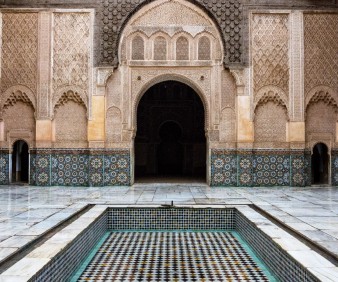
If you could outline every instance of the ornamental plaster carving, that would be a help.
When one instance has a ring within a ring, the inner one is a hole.
[[[306,111],[312,105],[317,103],[321,101],[330,107],[333,107],[336,113],[337,112],[338,114],[338,95],[331,88],[323,86],[318,86],[311,90],[309,94],[306,98]]]
[[[32,90],[25,86],[21,85],[17,85],[11,87],[5,91],[0,100],[1,104],[0,103],[0,108],[6,109],[11,106],[15,104],[17,101],[21,101],[25,103],[29,104],[34,108],[32,109],[36,110],[36,98]]]
[[[62,94],[57,101],[53,107],[55,112],[56,112],[58,108],[59,108],[63,105],[65,105],[68,101],[72,101],[79,105],[84,106],[84,107],[87,111],[87,106],[83,100],[83,99],[79,94],[78,92],[75,92],[71,90],[66,91],[68,92],[62,92]]]
[[[315,86],[325,85],[338,92],[338,81],[337,77],[338,63],[338,58],[337,54],[338,46],[338,13],[317,13],[315,14],[304,14],[304,65],[305,93],[307,97]]]
[[[282,89],[284,93],[288,96],[289,90],[289,14],[253,14],[251,22],[252,25],[251,30],[252,34],[251,41],[253,73],[253,86],[256,93],[263,87],[269,85],[273,85]]]
[[[34,139],[36,122],[35,120],[34,109],[32,105],[25,95],[23,95],[18,99],[12,100],[10,105],[9,103],[6,107],[3,114],[4,128],[7,140],[7,141],[11,142],[9,141],[25,138],[30,145]],[[18,118],[18,113],[20,113],[20,118]]]
[[[221,61],[223,56],[221,45],[222,39],[216,26],[207,14],[199,8],[192,4],[186,1],[176,0],[172,1],[168,0],[159,0],[152,3],[148,4],[146,8],[142,9],[133,16],[125,27],[120,41],[119,52],[121,54],[120,61],[125,59],[124,54],[131,54],[127,58],[132,59],[131,52],[133,39],[138,35],[142,37],[145,42],[144,46],[146,55],[152,52],[149,48],[156,48],[156,40],[160,35],[166,39],[167,51],[166,49],[167,56],[158,56],[163,60],[171,60],[177,56],[171,52],[175,51],[169,47],[174,46],[178,37],[183,35],[188,39],[191,46],[197,46],[194,48],[198,51],[197,47],[201,38],[205,36],[210,40],[212,53],[208,55]],[[150,57],[156,60],[156,49],[154,55]],[[144,59],[147,60],[147,55]]]
[[[146,0],[128,1],[111,1],[101,0],[100,14],[102,14],[101,25],[100,63],[104,65],[117,63],[118,53],[121,58],[121,49],[116,47],[123,41],[122,37],[129,22],[147,24],[144,19],[142,23],[142,17],[137,17],[137,15],[144,15],[144,17],[152,20],[151,16],[155,17],[159,23],[169,23],[164,20],[169,20],[177,25],[185,25],[184,30],[192,34],[196,34],[201,32],[200,24],[204,24],[212,25],[216,31],[220,31],[219,37],[224,49],[223,55],[225,63],[242,63],[242,6],[241,1],[237,0],[229,1],[220,1],[198,0],[194,1],[172,0],[168,0],[150,1]],[[166,30],[175,30],[176,26],[167,26]],[[172,15],[169,11],[175,11]],[[192,21],[187,20],[192,17]],[[147,13],[148,9],[152,11]],[[185,10],[185,14],[181,12]]]
[[[110,142],[117,143],[121,142],[122,126],[122,114],[120,109],[116,107],[109,107],[111,108],[107,109],[106,116],[106,142]]]
[[[262,88],[261,88],[255,96],[254,99],[254,112],[256,111],[257,107],[271,101],[280,106],[282,106],[282,107],[288,115],[289,109],[288,111],[289,108],[287,103],[288,99],[286,95],[283,90],[277,87],[273,86],[266,86]]]
[[[264,103],[259,104],[255,110],[254,129],[254,138],[256,145],[260,145],[267,148],[277,146],[284,146],[280,143],[286,142],[286,125],[288,121],[288,117],[285,109],[285,105],[283,105],[281,99],[279,99],[275,96],[276,97],[266,97]]]
[[[38,13],[13,13],[10,12],[2,14],[2,38],[1,71],[1,88],[2,92],[15,85],[25,85],[35,93],[36,93],[37,81],[37,67],[38,45]]]
[[[109,78],[113,73],[114,72],[114,68],[110,67],[111,68],[97,68],[97,72],[96,81],[97,86],[101,86],[104,87],[106,85]]]
[[[129,22],[133,26],[146,26],[150,23],[154,22],[161,26],[166,26],[169,22],[173,26],[211,26],[213,25],[212,21],[208,19],[202,11],[195,6],[185,1],[160,0],[153,3],[147,6],[147,9],[143,9],[137,16]]]
[[[327,139],[332,141],[335,140],[336,132],[337,113],[338,113],[337,109],[337,105],[328,105],[327,100],[320,100],[315,103],[309,103],[309,104],[306,110],[306,141],[308,142],[315,141],[319,141]]]
[[[57,90],[66,86],[64,85],[74,85],[79,88],[81,88],[83,93],[88,96],[89,78],[90,40],[90,32],[91,18],[90,13],[54,13],[54,24],[53,57],[53,85],[54,95]],[[53,101],[57,99],[53,97]]]
[[[245,85],[244,78],[244,70],[240,69],[230,69],[230,72],[234,78],[236,83],[236,86],[243,86]]]

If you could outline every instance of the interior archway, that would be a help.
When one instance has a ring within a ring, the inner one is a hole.
[[[175,81],[165,81],[157,84],[148,89],[139,102],[137,110],[137,133],[135,139],[135,180],[138,181],[146,178],[155,179],[192,179],[202,181],[206,181],[206,141],[204,129],[205,116],[203,104],[197,93],[189,86],[181,82]]]
[[[29,181],[29,149],[28,145],[25,141],[21,140],[17,140],[13,145],[12,160],[12,182],[21,182],[28,183]]]
[[[328,147],[323,143],[319,143],[314,146],[311,160],[312,174],[312,184],[328,184],[329,178],[329,162]]]

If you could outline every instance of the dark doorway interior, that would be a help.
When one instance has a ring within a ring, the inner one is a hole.
[[[29,175],[29,151],[28,144],[21,140],[19,140],[14,143],[13,147],[12,160],[12,182],[23,182],[28,183]]]
[[[329,160],[328,149],[326,145],[322,143],[319,143],[314,146],[313,151],[311,162],[312,164],[312,184],[328,184],[329,176],[329,169],[328,171],[329,165]]]
[[[155,177],[164,178],[168,177],[183,178],[191,178],[205,181],[206,175],[206,141],[204,129],[204,108],[201,100],[192,88],[182,83],[174,81],[167,81],[155,85],[148,90],[143,96],[139,104],[137,114],[137,134],[135,138],[135,175],[136,181],[141,178],[148,177]]]

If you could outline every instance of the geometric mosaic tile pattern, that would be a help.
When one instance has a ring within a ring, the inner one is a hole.
[[[211,186],[226,186],[230,187],[233,186],[237,186],[237,150],[211,150]]]
[[[277,244],[258,228],[240,212],[236,211],[236,230],[240,235],[268,267],[273,270],[275,277],[280,281],[297,281],[318,282],[319,280],[314,277],[304,266],[294,259]]]
[[[106,223],[107,221],[106,214],[105,214],[99,218],[88,227],[78,236],[69,244],[63,249],[61,255],[57,255],[51,259],[47,265],[33,277],[29,281],[41,282],[52,281],[69,281],[69,279],[73,274],[75,269],[79,267],[83,261],[83,259],[87,257],[95,246],[106,233]]]
[[[4,185],[9,184],[9,151],[5,149],[0,149],[0,185]]]
[[[205,208],[205,209],[165,208],[132,208],[128,209],[122,208],[114,208],[109,209],[108,218],[108,229],[113,230],[185,230],[189,229],[196,230],[231,230],[235,228],[235,209],[211,209]]]
[[[254,182],[255,186],[290,186],[290,156],[283,154],[273,154],[276,152],[267,152],[269,153],[256,155],[255,154],[253,162],[253,172]]]
[[[264,150],[260,149],[246,150],[216,150],[211,150],[211,186],[297,186],[302,187],[310,184],[311,166],[311,161],[309,154],[306,150]],[[337,169],[338,167],[338,159],[337,161]],[[338,180],[338,172],[337,174],[337,182]]]
[[[100,150],[78,149],[36,149],[31,151],[31,171],[30,184],[40,186],[111,186],[120,185],[125,186],[130,185],[131,181],[130,176],[130,155],[129,150]]]
[[[334,186],[338,186],[338,150],[332,150],[331,153],[331,171],[332,175],[331,177],[332,181],[332,185]]]
[[[56,152],[52,155],[51,160],[51,186],[59,186],[88,186],[88,156],[84,150],[82,151],[78,150],[75,154],[71,154],[62,152],[55,154]]]
[[[250,256],[231,232],[185,232],[112,232],[106,240],[78,280],[79,281],[199,281],[269,281],[268,277]]]

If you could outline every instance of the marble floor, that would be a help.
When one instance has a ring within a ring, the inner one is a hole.
[[[237,205],[254,204],[270,214],[304,236],[320,245],[338,257],[338,187],[312,187],[298,188],[288,187],[258,188],[239,187],[233,188],[213,188],[201,183],[192,183],[188,184],[180,183],[160,183],[156,184],[142,183],[129,187],[55,187],[9,186],[0,186],[0,262],[26,244],[33,240],[88,204],[122,204],[127,205],[138,204],[142,205],[163,204],[185,204],[189,205],[218,204]]]

